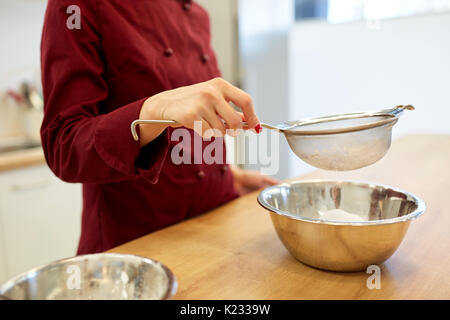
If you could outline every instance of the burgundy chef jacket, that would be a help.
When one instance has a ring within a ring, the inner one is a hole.
[[[135,1],[113,0],[49,0],[45,18],[41,47],[42,80],[45,105],[45,115],[41,130],[42,142],[47,162],[54,173],[64,181],[83,184],[83,201],[82,224],[78,254],[100,252],[211,209],[236,197],[232,175],[226,164],[174,164],[170,158],[171,150],[179,141],[171,141],[170,134],[175,129],[169,128],[155,140],[142,148],[131,136],[130,123],[139,117],[141,107],[145,99],[159,92],[208,80],[220,76],[215,55],[210,45],[210,29],[208,14],[195,2],[175,0],[147,0]],[[74,13],[72,5],[80,7],[80,28],[74,28]],[[203,149],[210,142],[202,141]]]

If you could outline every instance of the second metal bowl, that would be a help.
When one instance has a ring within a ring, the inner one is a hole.
[[[174,276],[170,270],[159,262],[141,256],[110,253],[83,255],[57,261],[41,267],[36,268],[18,276],[4,284],[0,289],[0,295],[8,299],[31,300],[126,300],[130,299],[143,300],[153,300],[168,299],[176,292],[177,284]]]
[[[356,271],[365,270],[369,265],[382,263],[394,253],[402,241],[412,220],[424,213],[425,207],[424,202],[413,194],[386,186],[361,182],[313,180],[309,181],[299,181],[268,187],[259,194],[258,201],[270,213],[273,224],[280,239],[284,245],[293,256],[305,264],[322,269],[337,271]],[[357,221],[322,220],[319,212],[337,209],[359,216]]]

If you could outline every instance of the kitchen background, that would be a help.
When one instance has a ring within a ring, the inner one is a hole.
[[[389,107],[399,104],[413,104],[417,110],[408,114],[408,121],[401,121],[395,128],[394,137],[415,133],[450,133],[450,40],[450,0],[198,0],[211,14],[213,42],[224,78],[248,91],[253,96],[258,115],[263,121],[274,123],[308,117]],[[40,35],[46,4],[46,0],[0,0],[0,169],[0,283],[17,274],[38,265],[75,254],[80,230],[81,186],[60,182],[45,165],[39,145],[39,127],[41,118],[39,58]],[[280,168],[277,178],[291,177],[313,170],[290,152],[284,139],[280,137]],[[228,140],[230,161],[242,162],[249,153],[250,135]],[[247,165],[249,169],[258,165]]]

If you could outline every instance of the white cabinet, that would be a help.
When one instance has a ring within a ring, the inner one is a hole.
[[[54,176],[47,166],[43,165],[4,172],[0,172],[0,284],[16,275],[32,268],[58,259],[75,255],[80,233],[82,200],[81,191],[81,185],[64,183]]]

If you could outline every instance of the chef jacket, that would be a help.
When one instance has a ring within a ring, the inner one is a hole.
[[[81,234],[77,254],[95,253],[103,251],[214,208],[237,197],[231,172],[225,162],[226,152],[222,156],[222,163],[176,164],[171,160],[171,151],[180,142],[171,140],[172,127],[167,129],[157,138],[142,148],[132,137],[130,127],[132,121],[138,119],[142,104],[149,97],[163,91],[202,82],[220,76],[215,55],[210,45],[210,28],[208,14],[196,2],[175,0],[145,0],[135,1],[113,0],[48,0],[41,45],[41,57],[43,92],[45,103],[45,113],[41,131],[42,143],[47,163],[53,172],[63,181],[83,184],[83,201]],[[214,140],[200,142],[203,149]],[[196,134],[189,130],[192,143]]]

